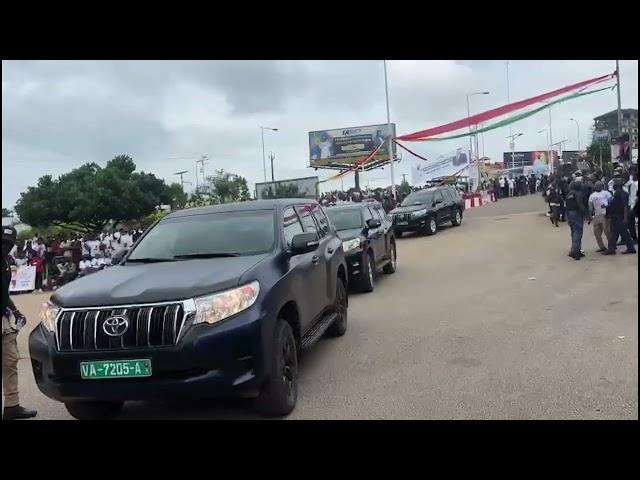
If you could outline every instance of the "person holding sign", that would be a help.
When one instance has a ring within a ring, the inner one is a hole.
[[[30,418],[37,415],[37,411],[24,408],[19,403],[18,380],[18,367],[19,353],[16,339],[19,331],[26,323],[26,318],[17,308],[11,299],[9,293],[11,278],[11,271],[8,261],[8,256],[16,241],[16,229],[10,226],[3,226],[2,239],[3,280],[2,285],[2,380],[4,396],[3,420]]]

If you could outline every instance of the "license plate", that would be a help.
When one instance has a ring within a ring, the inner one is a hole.
[[[140,359],[136,360],[126,360],[98,361],[80,362],[80,368],[81,378],[84,379],[124,378],[145,377],[151,376],[152,372],[150,359]]]

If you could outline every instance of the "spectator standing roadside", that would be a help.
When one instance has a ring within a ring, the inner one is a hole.
[[[611,234],[609,237],[608,248],[606,252],[602,252],[603,255],[614,255],[616,252],[616,244],[618,236],[622,236],[622,239],[627,246],[627,250],[622,254],[635,254],[636,252],[633,242],[629,234],[625,220],[628,213],[629,197],[627,193],[623,191],[622,179],[618,178],[613,184],[614,192],[612,200],[607,210],[607,214],[610,222]]]
[[[610,236],[610,229],[608,220],[606,216],[607,207],[612,199],[612,195],[608,190],[604,190],[602,182],[598,181],[594,184],[595,191],[589,196],[589,210],[593,216],[593,232],[599,247],[598,252],[605,252],[607,249],[603,241],[602,237],[603,231],[607,240]]]
[[[637,172],[633,172],[630,177],[629,181],[627,183],[627,191],[629,195],[629,209],[627,217],[627,227],[631,238],[637,245],[638,241],[638,235],[636,231],[636,219],[638,216],[638,206],[637,202],[638,198],[638,176]]]
[[[574,181],[570,186],[569,192],[565,200],[566,215],[571,231],[571,248],[568,256],[576,260],[578,260],[584,256],[581,252],[581,245],[585,218],[590,224],[591,218],[585,207],[585,203],[582,197],[582,192],[581,183]]]

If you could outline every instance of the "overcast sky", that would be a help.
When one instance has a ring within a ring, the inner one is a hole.
[[[277,127],[279,132],[265,132],[266,150],[275,152],[275,179],[317,175],[325,179],[333,172],[308,169],[308,131],[386,123],[383,61],[2,61],[2,206],[12,208],[20,193],[45,174],[59,175],[89,161],[103,165],[116,154],[129,154],[141,170],[150,171],[170,182],[179,180],[174,171],[189,170],[184,179],[195,183],[195,160],[203,154],[211,158],[205,173],[221,168],[248,178],[250,184],[263,179],[260,126]],[[471,97],[472,114],[507,103],[506,61],[388,61],[391,116],[399,135],[454,121],[466,116],[466,93],[488,90],[490,95]],[[605,61],[509,61],[512,102],[589,78],[614,72],[615,60]],[[617,108],[615,90],[564,103],[552,109],[553,140],[569,139],[564,149],[577,149],[577,128],[571,117],[579,121],[581,147],[588,145],[593,117]],[[525,133],[518,140],[516,150],[546,149],[546,137],[536,132],[549,124],[546,111],[515,125],[512,131]],[[638,108],[638,61],[622,61],[621,66],[622,108]],[[484,135],[484,154],[498,161],[508,146],[508,127]],[[410,143],[410,147],[429,158],[469,145],[467,139],[427,144]],[[372,186],[388,186],[389,168],[366,173],[363,177]],[[396,169],[398,178],[403,173],[409,174],[413,160],[407,153]],[[344,180],[345,187],[353,184],[352,174]],[[324,184],[324,188],[340,187],[338,182]]]

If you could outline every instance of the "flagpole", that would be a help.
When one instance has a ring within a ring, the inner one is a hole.
[[[390,160],[390,169],[391,183],[392,195],[395,200],[396,198],[396,188],[394,174],[394,164],[392,142],[392,133],[390,117],[390,108],[389,103],[388,84],[387,71],[386,60],[383,60],[385,81],[386,108],[387,110],[387,122],[388,144],[388,152]]]

